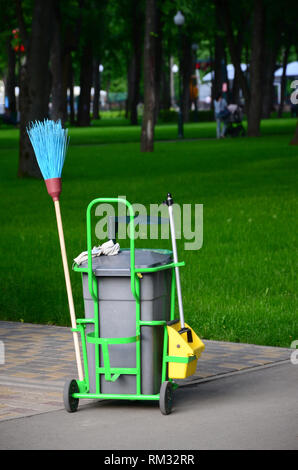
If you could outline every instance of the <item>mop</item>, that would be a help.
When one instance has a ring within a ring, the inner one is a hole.
[[[194,374],[196,369],[197,361],[205,347],[203,343],[192,328],[187,324],[185,323],[179,270],[178,263],[178,259],[173,212],[173,200],[172,195],[168,193],[167,198],[163,203],[168,206],[171,234],[173,253],[173,258],[175,265],[175,272],[177,291],[179,314],[180,319],[167,322],[167,329],[169,337],[169,344],[168,348],[169,356],[172,357],[172,361],[169,361],[168,376],[171,378],[182,379]],[[186,360],[185,364],[180,362]]]
[[[185,326],[183,305],[182,298],[180,278],[179,267],[176,265],[175,270],[177,290],[178,303],[180,319],[180,327],[179,334],[187,333],[187,339],[188,343],[192,343],[193,341],[191,328]],[[178,258],[176,242],[175,230],[173,212],[173,199],[170,193],[168,193],[167,198],[163,203],[168,206],[170,224],[173,254],[174,263],[178,263]]]
[[[48,193],[52,198],[54,203],[63,265],[71,320],[72,329],[76,330],[76,318],[66,252],[63,229],[59,200],[62,187],[61,175],[69,140],[66,130],[62,128],[60,120],[56,122],[46,119],[42,122],[38,121],[31,123],[27,129],[28,134],[36,156],[37,161],[46,185]],[[83,381],[84,378],[82,366],[78,335],[77,330],[73,332],[73,336],[79,381]]]

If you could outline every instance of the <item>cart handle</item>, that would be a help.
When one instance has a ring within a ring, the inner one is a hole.
[[[96,198],[90,202],[88,206],[86,215],[87,219],[87,241],[88,263],[88,284],[89,290],[93,300],[97,300],[96,294],[94,293],[93,286],[92,256],[92,246],[91,223],[91,210],[94,204],[105,202],[106,203],[122,203],[126,205],[129,211],[130,242],[130,253],[131,275],[131,290],[133,295],[136,300],[138,300],[138,296],[136,292],[135,279],[136,274],[135,265],[135,250],[134,237],[135,233],[134,228],[134,220],[135,214],[132,206],[126,199],[120,198]]]

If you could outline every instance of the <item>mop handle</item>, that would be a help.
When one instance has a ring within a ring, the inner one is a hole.
[[[55,208],[57,223],[61,252],[65,278],[66,287],[71,320],[72,329],[76,329],[76,318],[74,305],[71,285],[66,251],[65,244],[63,229],[59,200],[54,200],[54,204]],[[82,381],[84,380],[79,343],[78,334],[77,332],[73,331],[73,336],[75,351],[76,360],[77,364],[79,380]]]
[[[178,263],[178,258],[176,242],[175,230],[173,212],[173,199],[169,193],[167,199],[165,202],[168,206],[170,225],[172,244],[173,253],[173,257],[174,263]],[[184,316],[182,297],[180,279],[179,267],[175,265],[176,284],[178,301],[181,330],[185,327]]]

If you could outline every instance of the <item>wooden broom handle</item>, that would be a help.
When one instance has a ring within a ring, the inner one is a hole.
[[[72,328],[76,330],[76,318],[74,305],[71,285],[66,251],[64,237],[62,221],[59,200],[54,200],[54,204],[56,215],[58,231],[62,258],[65,278],[68,300]],[[77,332],[73,332],[73,336],[75,351],[76,360],[77,364],[79,380],[82,381],[84,380],[79,343],[78,334]]]

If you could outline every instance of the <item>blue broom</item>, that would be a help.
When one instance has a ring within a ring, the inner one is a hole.
[[[55,208],[60,246],[65,278],[72,328],[76,330],[76,318],[71,285],[62,222],[59,200],[62,187],[61,175],[69,142],[68,131],[62,128],[61,121],[54,122],[54,121],[45,119],[43,122],[37,121],[31,123],[27,129],[27,132],[34,150],[37,161],[43,177],[45,181],[48,193],[52,197]],[[78,336],[76,331],[73,331],[73,336],[79,380],[84,381]]]

